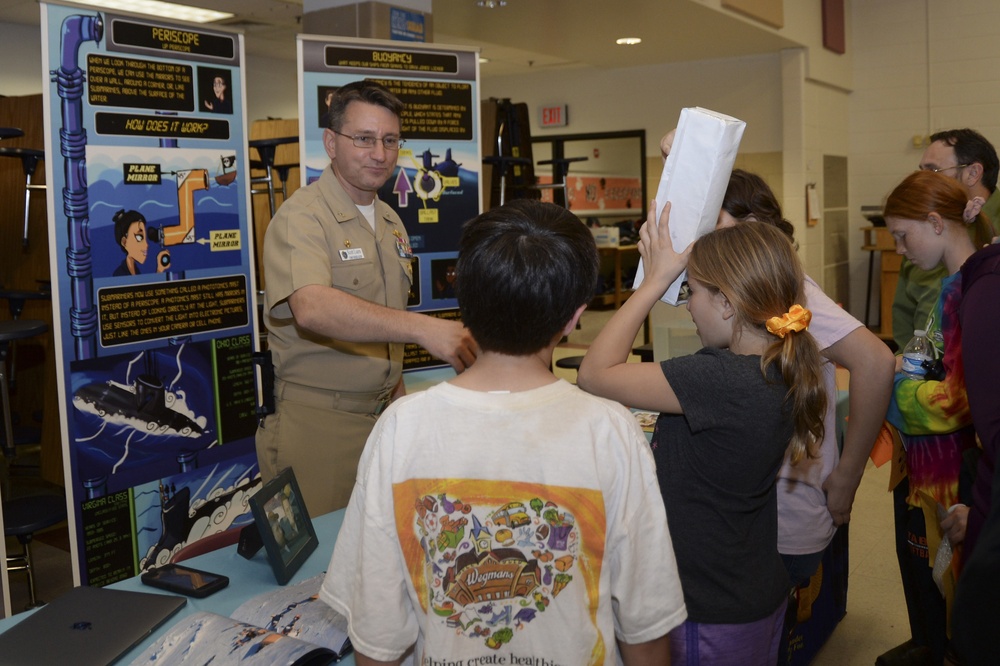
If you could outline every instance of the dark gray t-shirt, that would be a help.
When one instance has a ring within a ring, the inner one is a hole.
[[[772,614],[786,597],[790,582],[777,550],[777,506],[775,480],[793,430],[790,412],[785,406],[786,387],[776,367],[770,366],[767,380],[761,375],[760,356],[743,356],[719,349],[704,349],[695,354],[661,362],[661,366],[682,407],[683,415],[661,414],[651,441],[689,617],[694,622],[732,624],[756,621]]]

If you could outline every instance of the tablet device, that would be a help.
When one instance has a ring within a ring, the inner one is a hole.
[[[204,598],[228,586],[230,580],[226,576],[196,569],[175,563],[169,563],[146,571],[141,576],[141,580],[144,584],[163,589],[176,593],[197,598]]]

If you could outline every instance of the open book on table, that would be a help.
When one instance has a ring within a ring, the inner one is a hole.
[[[214,666],[240,664],[245,666],[281,664],[296,666],[317,666],[336,662],[351,649],[347,634],[343,630],[347,621],[317,597],[324,573],[294,585],[280,587],[251,599],[240,606],[228,617],[206,612],[192,613],[173,626],[141,655],[132,662],[133,666],[155,663],[159,666],[199,664],[210,663]]]

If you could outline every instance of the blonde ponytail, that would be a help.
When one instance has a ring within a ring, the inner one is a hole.
[[[818,448],[825,434],[824,416],[827,404],[827,395],[823,385],[822,368],[823,359],[812,335],[804,331],[790,334],[774,341],[762,356],[761,363],[763,372],[772,363],[776,363],[784,381],[789,388],[787,398],[790,403],[794,427],[788,450],[791,463],[796,464],[806,456],[814,458],[819,456]]]

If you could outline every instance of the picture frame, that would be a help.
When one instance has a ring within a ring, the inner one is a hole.
[[[283,585],[287,583],[318,545],[318,540],[292,469],[286,467],[248,499],[256,528],[278,584]]]

